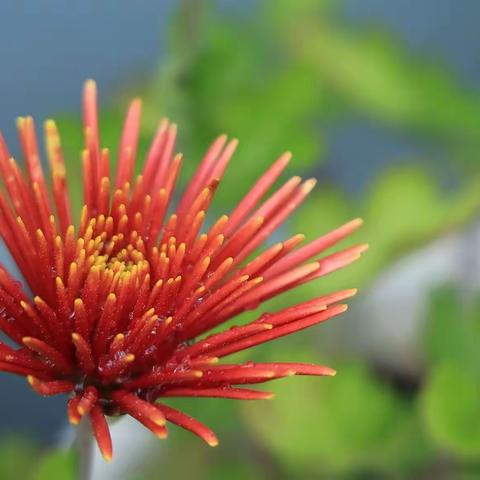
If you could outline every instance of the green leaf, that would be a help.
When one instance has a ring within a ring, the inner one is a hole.
[[[243,411],[248,425],[269,451],[292,472],[304,470],[321,475],[336,475],[354,472],[379,472],[391,469],[411,469],[425,461],[428,451],[423,438],[416,428],[416,421],[410,408],[384,385],[379,382],[360,364],[343,364],[338,366],[338,376],[332,379],[292,378],[276,383],[272,389],[278,394],[271,402],[244,406]]]
[[[32,460],[38,456],[38,452],[32,443],[28,439],[22,438],[10,438],[8,439],[2,439],[0,443],[0,478],[3,480],[16,480],[20,478],[25,480],[32,477],[30,476],[32,469]]]
[[[74,452],[70,450],[66,451],[62,450],[55,450],[57,451],[52,451],[43,456],[39,464],[36,469],[32,480],[67,480],[76,478],[75,471],[76,458]]]
[[[459,291],[453,287],[445,286],[434,291],[431,296],[431,302],[424,334],[425,342],[425,349],[429,362],[434,365],[440,363],[451,362],[463,367],[476,370],[480,373],[480,355],[478,347],[480,343],[480,319],[478,313],[478,302],[473,302],[461,297]]]
[[[384,29],[373,32],[371,28],[365,31],[346,27],[333,15],[334,9],[316,8],[312,2],[302,2],[298,5],[284,5],[289,2],[272,2],[276,17],[281,19],[277,25],[277,34],[281,40],[280,45],[296,54],[309,64],[316,67],[317,74],[331,94],[336,94],[345,109],[354,109],[382,121],[408,128],[422,129],[426,133],[434,132],[447,135],[441,140],[456,143],[478,143],[478,118],[480,111],[480,95],[466,91],[445,64],[440,66],[419,56],[403,47],[399,41]],[[278,15],[278,10],[288,8],[289,15]]]
[[[477,372],[451,362],[447,362],[436,366],[430,375],[421,397],[421,409],[425,426],[435,443],[444,450],[456,456],[471,460],[478,458],[480,454],[480,381]]]

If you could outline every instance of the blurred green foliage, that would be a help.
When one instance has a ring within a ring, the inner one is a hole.
[[[39,446],[23,438],[6,438],[0,441],[0,479],[5,480],[73,480],[75,477],[75,455],[74,451],[58,450],[41,451]]]
[[[283,0],[255,2],[254,9],[220,8],[217,2],[180,1],[171,24],[168,55],[148,82],[128,88],[101,111],[102,144],[111,148],[114,159],[126,100],[133,89],[144,98],[144,116],[140,156],[163,114],[179,122],[180,150],[186,154],[183,182],[188,179],[210,141],[222,132],[241,138],[240,146],[213,207],[220,213],[228,211],[257,177],[285,148],[294,151],[293,172],[304,175],[322,173],[329,143],[325,128],[352,115],[433,142],[459,178],[459,187],[445,193],[431,159],[412,158],[409,165],[389,167],[379,171],[362,193],[355,197],[330,181],[324,181],[281,234],[301,231],[311,239],[359,215],[366,223],[353,241],[369,241],[372,250],[356,265],[269,303],[268,308],[275,309],[336,288],[366,287],[398,258],[452,230],[460,228],[478,215],[480,183],[478,164],[480,117],[480,94],[464,89],[445,65],[434,64],[407,49],[386,30],[358,30],[342,21],[340,2],[321,0]],[[313,479],[322,478],[439,478],[477,478],[480,474],[479,352],[480,318],[478,302],[470,302],[450,286],[432,293],[424,337],[424,362],[413,377],[397,379],[398,372],[384,371],[358,355],[334,354],[338,346],[331,347],[326,362],[335,365],[339,373],[335,379],[288,379],[271,385],[278,397],[272,402],[239,405],[223,400],[174,401],[219,432],[222,445],[213,453],[187,434],[173,428],[159,466],[154,461],[145,466],[144,478],[238,479],[243,478]],[[254,359],[319,361],[317,331],[262,347],[249,355]],[[77,208],[81,203],[79,153],[82,137],[79,119],[64,116],[59,122]],[[29,445],[16,442],[0,447],[0,478],[32,478],[25,466],[34,449]],[[53,478],[61,471],[69,479],[70,458],[55,452],[42,460],[36,479]]]
[[[337,272],[332,276],[321,280],[323,287],[332,290],[366,285],[370,281],[383,269],[399,257],[470,220],[480,208],[480,181],[472,179],[469,185],[457,192],[446,195],[428,172],[414,165],[391,168],[380,173],[360,198],[353,202],[349,200],[345,192],[334,186],[319,187],[308,202],[295,216],[292,222],[294,230],[306,233],[309,238],[314,238],[323,234],[356,216],[363,218],[365,223],[361,230],[352,237],[352,241],[361,242],[367,240],[370,245],[370,252],[358,262],[344,270]],[[314,289],[318,289],[318,284],[312,284]]]
[[[390,471],[408,473],[422,461],[428,452],[428,444],[420,433],[415,413],[403,399],[389,386],[379,381],[365,365],[346,361],[335,364],[340,373],[335,379],[318,382],[303,378],[292,382],[280,382],[274,385],[274,391],[278,394],[271,403],[265,402],[260,405],[246,405],[243,409],[248,424],[274,454],[292,476],[299,471],[308,473],[313,478],[321,472],[329,478],[354,472],[369,474],[386,474]],[[298,357],[298,350],[286,353]],[[308,358],[315,358],[313,353]]]
[[[431,373],[426,383],[421,399],[421,406],[424,417],[425,427],[435,443],[453,455],[471,461],[477,460],[480,455],[480,413],[478,408],[480,401],[480,355],[478,347],[480,339],[480,312],[478,302],[462,298],[455,289],[446,287],[433,295],[432,308],[428,325],[430,332],[427,332],[426,350],[431,367]]]
[[[0,443],[0,478],[7,480],[12,480],[16,478],[27,478],[31,471],[31,461],[36,452],[35,446],[27,440],[22,438],[11,438],[7,439],[3,439]]]
[[[42,457],[33,475],[32,480],[66,480],[75,479],[76,463],[75,452],[71,451],[58,450],[49,452]]]

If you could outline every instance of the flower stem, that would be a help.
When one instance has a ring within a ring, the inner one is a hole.
[[[77,467],[77,480],[91,480],[92,476],[93,446],[93,440],[91,428],[88,418],[83,418],[77,429],[76,447],[78,452]]]

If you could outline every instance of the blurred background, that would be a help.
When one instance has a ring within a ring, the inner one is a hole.
[[[273,310],[340,288],[360,287],[348,313],[330,323],[259,348],[245,355],[245,359],[319,362],[338,369],[336,379],[295,378],[271,384],[277,395],[275,401],[244,403],[212,399],[176,402],[218,432],[221,442],[217,449],[210,449],[188,433],[172,428],[168,441],[160,442],[139,426],[120,419],[114,426],[115,461],[107,466],[96,458],[94,478],[103,479],[377,479],[480,479],[480,221],[480,38],[478,31],[480,4],[473,0],[361,0],[251,0],[240,2],[223,0],[63,2],[59,0],[27,3],[7,0],[0,2],[0,126],[14,152],[18,152],[14,121],[17,115],[32,114],[39,123],[52,116],[58,119],[77,207],[80,203],[80,91],[85,78],[97,79],[102,101],[102,143],[115,151],[128,98],[139,95],[144,99],[143,148],[154,133],[159,118],[165,114],[179,124],[179,149],[187,157],[182,179],[185,183],[211,140],[221,132],[240,138],[240,146],[213,207],[216,213],[228,213],[262,171],[285,149],[295,154],[288,173],[317,177],[320,183],[308,201],[278,235],[301,232],[311,239],[357,216],[364,217],[365,225],[353,240],[370,242],[371,250],[355,265],[271,302],[264,308]],[[43,399],[34,394],[22,379],[0,373],[0,479],[74,479],[69,444],[73,435],[66,423],[65,398]]]

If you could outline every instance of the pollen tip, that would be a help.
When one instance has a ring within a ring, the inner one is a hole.
[[[219,442],[217,438],[216,437],[212,437],[207,439],[206,440],[207,444],[211,447],[217,447],[219,444]]]
[[[102,455],[103,459],[108,463],[110,463],[112,460],[112,454],[109,452],[103,452]]]
[[[85,89],[96,89],[96,84],[95,80],[91,79],[87,79],[85,82]]]
[[[164,416],[163,415],[154,419],[152,419],[153,423],[160,427],[164,427],[166,424],[166,420]]]
[[[220,360],[220,358],[218,357],[210,357],[204,362],[207,364],[215,364],[219,362]]]
[[[301,242],[302,241],[306,238],[306,235],[302,233],[298,234],[297,236]]]
[[[132,363],[135,359],[135,355],[130,353],[131,354],[128,354],[124,357],[126,362],[128,363]]]
[[[264,398],[267,400],[270,400],[275,398],[275,394],[272,392],[267,394],[266,394]]]
[[[369,244],[365,243],[359,246],[358,252],[361,253],[362,253],[368,250],[369,248]]]
[[[304,182],[302,188],[305,193],[309,193],[315,186],[317,182],[318,181],[314,178],[311,178]]]
[[[28,383],[29,383],[32,387],[35,382],[35,377],[31,376],[33,375],[28,375],[27,378]]]
[[[73,341],[75,342],[79,340],[80,339],[80,335],[79,334],[74,332],[71,336]]]
[[[273,329],[274,326],[272,324],[266,323],[264,325],[263,323],[263,328],[264,326],[265,330],[269,330]]]

